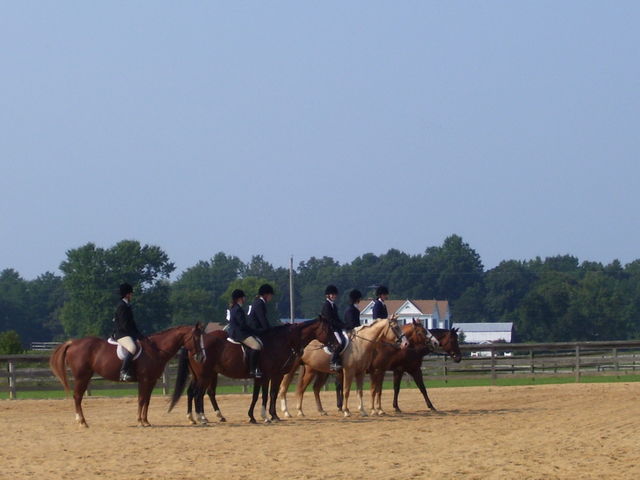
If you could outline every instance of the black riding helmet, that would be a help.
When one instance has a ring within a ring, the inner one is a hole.
[[[333,294],[338,295],[338,290],[336,286],[334,285],[328,285],[325,289],[325,293],[323,294],[328,295]]]
[[[258,295],[261,296],[268,294],[274,294],[274,290],[272,286],[269,284],[264,284],[259,287]]]

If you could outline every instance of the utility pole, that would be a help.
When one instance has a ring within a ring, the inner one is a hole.
[[[294,324],[294,306],[293,273],[293,254],[290,258],[289,273],[289,283],[290,305],[290,322]]]

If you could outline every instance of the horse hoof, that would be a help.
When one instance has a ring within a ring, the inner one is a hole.
[[[284,417],[287,418],[292,418],[291,414],[287,411],[284,412]]]
[[[396,407],[397,408],[394,408],[395,413],[402,413],[401,409],[400,409]]]
[[[365,411],[361,411],[363,412],[360,412],[360,416],[363,417],[368,417],[368,415]]]
[[[328,416],[328,413],[327,412],[323,410],[324,411],[319,411],[319,415],[322,416]]]
[[[255,418],[251,418],[249,421],[249,423],[253,424],[257,424],[257,420],[256,422]]]
[[[263,423],[266,424],[271,424],[272,422],[272,420],[268,418],[265,418]]]
[[[344,417],[350,417],[351,415],[352,414],[348,411],[344,411],[343,413]]]
[[[385,416],[386,414],[387,413],[382,410],[379,410],[377,414],[379,416]]]
[[[189,423],[192,425],[197,425],[197,422],[192,418],[188,418]]]
[[[219,416],[219,422],[221,423],[225,423],[227,421],[226,418],[221,416],[220,418]]]
[[[305,417],[304,413],[300,410],[299,412],[298,410],[297,416],[300,417]]]

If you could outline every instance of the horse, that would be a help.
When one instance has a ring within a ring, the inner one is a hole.
[[[261,386],[265,392],[269,382],[271,383],[269,411],[272,420],[279,421],[276,409],[276,397],[283,375],[291,370],[296,358],[300,356],[304,348],[314,339],[323,344],[335,342],[335,337],[328,321],[321,316],[316,319],[296,324],[287,324],[269,329],[261,337],[264,346],[261,352],[259,365],[262,372],[262,378],[254,380],[254,390],[248,413],[250,423],[257,423],[253,413]],[[204,391],[208,392],[216,415],[221,421],[225,421],[215,398],[218,374],[237,379],[250,378],[248,366],[244,358],[242,347],[238,344],[229,342],[226,331],[215,331],[203,336],[205,361],[201,364],[193,360],[186,351],[180,358],[174,391],[170,402],[169,411],[175,406],[185,388],[189,368],[193,374],[196,400],[196,412],[201,422],[206,424],[203,408]],[[263,395],[262,416],[266,423],[270,420],[266,415],[266,395]],[[196,423],[189,411],[188,416],[191,423]]]
[[[74,379],[74,399],[77,423],[83,427],[88,427],[81,405],[83,396],[94,373],[112,381],[119,381],[121,363],[116,354],[116,347],[99,337],[85,337],[67,341],[56,348],[50,358],[50,367],[63,386],[66,392],[70,391],[66,368],[69,367]],[[186,326],[173,327],[139,340],[142,351],[139,357],[132,363],[133,381],[138,383],[138,425],[145,427],[150,426],[147,416],[152,391],[166,364],[178,351],[181,346],[192,352],[195,359],[201,355],[200,341],[202,333],[199,324],[194,327]]]
[[[414,321],[403,327],[403,332],[409,341],[409,348],[402,350],[391,350],[378,347],[370,367],[371,387],[371,410],[379,415],[385,415],[381,403],[382,385],[386,371],[393,370],[394,378],[394,392],[393,407],[396,412],[401,412],[398,406],[398,397],[402,377],[406,371],[411,375],[422,394],[428,407],[432,411],[436,410],[428,396],[421,369],[423,358],[426,354],[441,350],[452,357],[456,363],[460,362],[462,357],[458,343],[457,329],[425,329],[422,323]]]
[[[373,324],[356,328],[353,333],[350,344],[342,355],[343,361],[343,367],[341,372],[342,382],[344,386],[344,404],[342,410],[344,417],[352,416],[348,406],[349,395],[352,381],[356,379],[357,391],[359,402],[358,410],[362,416],[367,416],[363,403],[363,382],[365,373],[372,359],[374,350],[377,345],[384,345],[388,348],[405,348],[408,344],[395,318],[377,320]],[[296,390],[298,416],[304,416],[302,409],[302,404],[304,392],[310,382],[319,372],[332,373],[329,363],[331,356],[321,349],[316,342],[311,342],[304,351],[296,366],[303,364],[303,369]],[[282,380],[278,396],[281,401],[281,409],[286,417],[291,417],[287,407],[286,394],[294,373],[293,369]],[[316,390],[314,384],[314,391],[317,409],[322,416],[328,414],[323,409],[319,394],[320,390]]]

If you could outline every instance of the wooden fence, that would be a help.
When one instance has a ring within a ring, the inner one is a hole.
[[[460,364],[443,355],[427,355],[422,366],[426,380],[441,379],[446,382],[452,379],[490,378],[493,383],[502,378],[525,377],[538,378],[548,376],[571,376],[578,383],[583,375],[616,375],[640,372],[640,341],[611,341],[607,342],[586,342],[515,344],[498,343],[475,345],[462,345],[463,358]],[[9,398],[16,399],[18,391],[36,391],[59,390],[63,387],[53,375],[48,365],[49,355],[0,355],[0,365],[6,365],[6,382],[0,383],[0,392],[8,392]],[[97,377],[92,380],[90,392],[105,389],[122,389],[123,393],[135,391],[137,385],[109,382]],[[158,384],[165,395],[172,389],[177,364],[174,358],[168,365]],[[241,385],[246,392],[250,381],[229,379],[220,376],[219,385]]]

